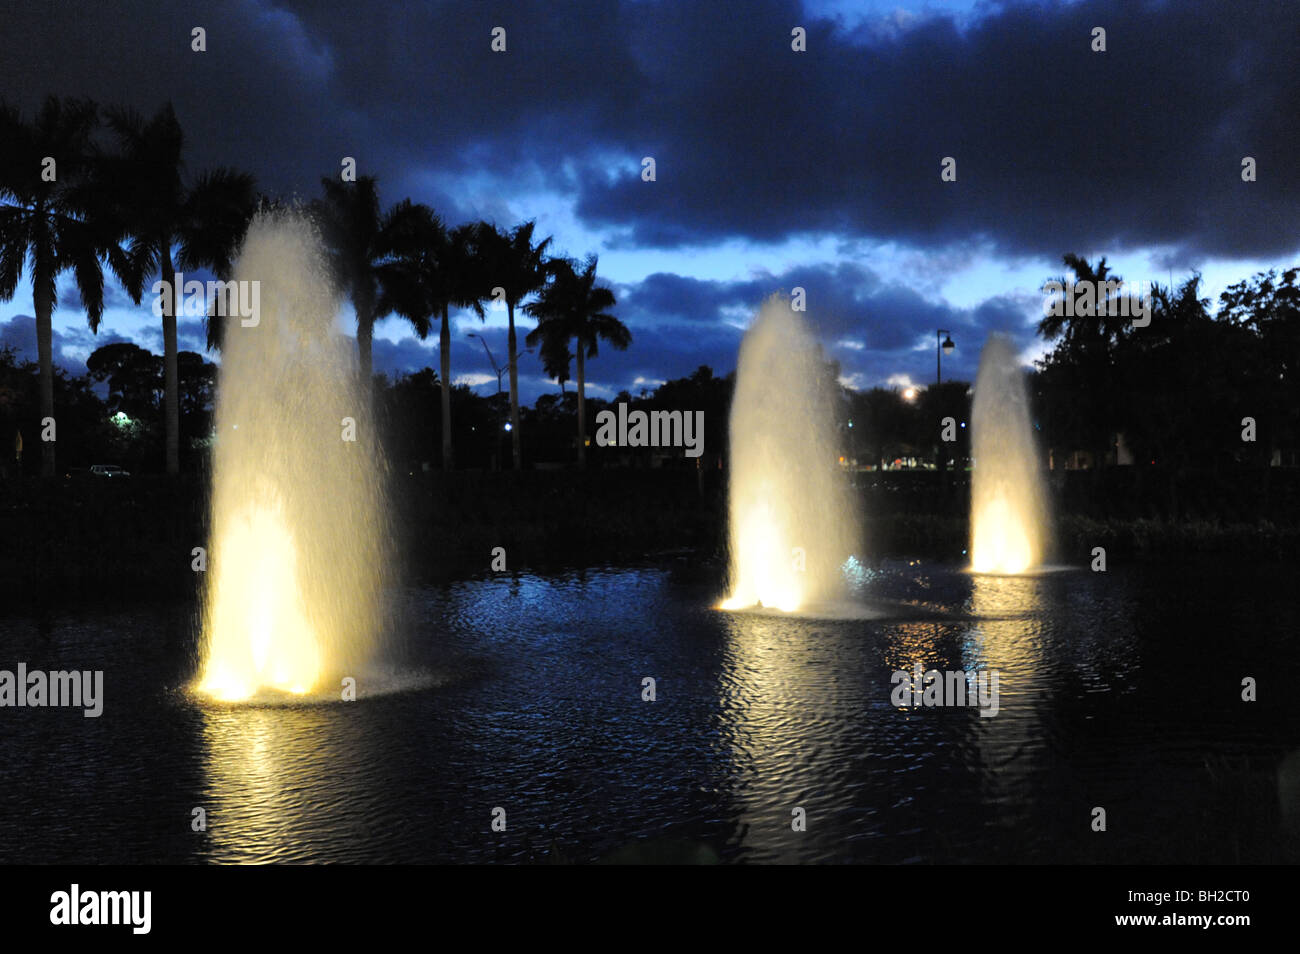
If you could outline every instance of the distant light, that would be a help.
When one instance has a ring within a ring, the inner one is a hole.
[[[854,425],[852,420],[849,420],[847,426],[852,429]]]
[[[132,424],[132,420],[124,412],[120,411],[111,416],[110,422],[120,428],[127,428]]]
[[[504,425],[504,430],[508,432],[512,430],[512,423],[507,421]]]
[[[917,393],[915,387],[908,387],[903,392],[903,396],[905,400],[910,401],[914,400]]]

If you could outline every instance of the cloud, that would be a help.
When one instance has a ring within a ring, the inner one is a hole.
[[[671,246],[739,235],[770,241],[805,231],[882,236],[932,250],[979,237],[1007,253],[1057,255],[1064,251],[1170,245],[1184,264],[1206,255],[1282,254],[1298,247],[1292,223],[1300,209],[1300,179],[1283,174],[1300,141],[1291,117],[1300,105],[1300,85],[1289,80],[1292,38],[1275,28],[1276,5],[1265,2],[1142,4],[1107,0],[1048,7],[1009,3],[963,30],[943,16],[920,20],[888,41],[867,45],[833,31],[810,31],[810,52],[798,56],[777,40],[796,18],[783,3],[758,3],[719,31],[720,9],[694,3],[691,14],[671,17],[671,49],[657,49],[659,68],[643,80],[640,106],[605,139],[621,142],[628,155],[655,155],[659,180],[648,184],[630,172],[613,181],[593,178],[582,190],[578,209],[590,224],[629,228],[635,244]],[[1274,170],[1266,182],[1242,183],[1239,162],[1249,154]],[[1108,26],[1108,52],[1090,50],[1090,29],[1099,22]],[[958,181],[940,182],[940,159],[957,159]]]
[[[265,191],[313,197],[346,155],[380,179],[385,203],[407,196],[431,203],[451,223],[480,215],[505,221],[553,211],[576,232],[556,235],[557,249],[622,248],[617,312],[635,333],[630,352],[603,351],[591,368],[594,382],[614,388],[689,374],[699,363],[730,371],[743,327],[767,293],[800,285],[825,346],[852,380],[931,379],[935,328],[949,329],[957,345],[944,373],[971,377],[987,331],[1006,330],[1027,351],[1039,302],[1012,290],[955,308],[938,293],[948,277],[989,263],[1043,261],[1045,275],[1067,250],[1090,256],[1155,249],[1157,267],[1182,270],[1208,259],[1261,261],[1295,252],[1300,178],[1287,173],[1300,149],[1300,84],[1293,79],[1293,31],[1279,28],[1276,5],[1265,0],[982,4],[953,16],[926,7],[866,18],[819,17],[795,0],[751,0],[740,17],[732,0],[638,0],[592,5],[582,0],[533,0],[360,7],[353,3],[220,0],[201,12],[136,0],[108,0],[52,16],[50,3],[15,5],[0,36],[0,90],[30,112],[46,94],[85,95],[152,113],[170,95],[186,132],[189,172],[226,164],[253,171]],[[734,278],[718,281],[660,267],[635,271],[637,251],[734,248]],[[374,342],[377,370],[437,367],[437,343],[400,334]],[[496,325],[456,320],[452,376],[487,374],[485,357],[464,333],[478,329],[503,362],[504,336]],[[103,343],[76,325],[79,300],[61,285],[60,361]],[[834,261],[780,261],[757,250],[825,238],[839,251]],[[549,389],[533,355],[524,357],[530,387]],[[1240,162],[1248,154],[1259,161],[1259,181],[1241,182]],[[790,51],[790,27],[808,28],[808,53]],[[508,52],[490,51],[491,27],[506,27]],[[940,182],[940,159],[957,159],[958,181]],[[888,244],[889,264],[861,257],[858,250]],[[182,347],[201,348],[201,328],[182,327]],[[193,26],[207,29],[207,53],[190,50]],[[157,352],[161,335],[152,323],[136,339]],[[1107,52],[1091,51],[1091,30],[1107,27]],[[656,158],[657,182],[639,178],[643,156]],[[128,307],[110,284],[111,306]]]
[[[97,348],[113,343],[126,342],[133,340],[121,335],[105,331],[96,336],[83,326],[61,329],[56,326],[52,329],[52,350],[54,365],[74,376],[86,375],[85,359]],[[39,358],[34,317],[16,313],[7,319],[0,319],[0,348],[11,348],[18,361],[38,362]],[[159,348],[162,341],[159,334]]]
[[[1043,254],[1162,245],[1181,263],[1202,257],[1280,254],[1295,250],[1300,178],[1284,174],[1299,145],[1300,85],[1292,80],[1293,36],[1277,27],[1277,5],[1261,0],[1132,4],[1126,0],[990,7],[962,27],[943,14],[903,18],[889,31],[846,30],[835,20],[810,17],[795,0],[753,0],[738,18],[730,1],[589,3],[563,0],[364,9],[350,3],[224,2],[204,9],[208,53],[190,51],[191,11],[129,0],[90,5],[52,27],[47,4],[22,5],[8,14],[0,55],[3,88],[29,108],[48,92],[85,94],[151,111],[171,94],[188,135],[191,169],[226,164],[251,168],[267,189],[313,195],[320,175],[336,173],[342,156],[356,156],[362,173],[377,173],[397,198],[407,188],[455,213],[489,206],[494,184],[527,180],[569,195],[586,224],[620,233],[639,246],[671,246],[735,238],[769,241],[806,233],[881,236],[931,250],[979,237],[1008,252]],[[454,195],[443,185],[472,174],[482,179],[478,198]],[[808,25],[809,52],[790,52],[790,24]],[[1259,182],[1242,183],[1239,163],[1246,154],[1259,160]],[[490,52],[490,27],[507,26],[508,52]],[[640,181],[640,159],[648,154],[658,161],[658,181]],[[941,183],[938,162],[956,157],[958,182]],[[1108,51],[1090,50],[1091,28],[1106,24]]]
[[[657,273],[638,283],[623,283],[616,313],[634,333],[632,349],[625,355],[611,352],[605,357],[624,380],[637,373],[650,378],[679,378],[706,362],[721,374],[734,369],[741,334],[765,297],[773,292],[801,287],[805,289],[808,320],[830,356],[841,362],[843,374],[868,386],[885,383],[891,375],[906,374],[921,382],[933,375],[936,329],[948,329],[958,348],[945,361],[945,376],[973,378],[985,336],[994,329],[1010,335],[1022,351],[1033,346],[1041,297],[995,296],[971,308],[957,308],[908,285],[887,281],[866,266],[842,262],[834,264],[802,265],[736,282],[689,280]],[[735,313],[744,315],[739,328],[730,319]]]

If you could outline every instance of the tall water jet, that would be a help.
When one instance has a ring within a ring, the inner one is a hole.
[[[203,658],[198,690],[222,700],[240,700],[271,692],[305,695],[362,670],[377,657],[381,642],[380,597],[387,550],[382,484],[383,470],[366,389],[361,388],[349,342],[333,327],[339,304],[316,233],[304,217],[294,213],[261,214],[251,224],[233,275],[235,282],[256,282],[259,289],[256,320],[227,319],[217,395],[209,564],[203,610]]]
[[[1011,342],[1004,336],[992,333],[984,346],[976,380],[972,413],[972,449],[973,463],[970,553],[974,572],[1016,574],[1039,566],[1045,553],[1047,515],[1046,502],[1029,409],[1026,383]]]
[[[728,610],[759,606],[793,612],[838,595],[843,586],[842,565],[859,544],[859,522],[845,475],[839,463],[833,404],[833,380],[804,320],[783,296],[774,295],[765,302],[741,344],[730,422],[729,498],[730,594],[721,607]]]

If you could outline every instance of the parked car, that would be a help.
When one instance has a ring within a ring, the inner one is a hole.
[[[119,466],[115,465],[96,464],[91,466],[90,470],[90,474],[96,476],[114,478],[128,478],[131,474]]]

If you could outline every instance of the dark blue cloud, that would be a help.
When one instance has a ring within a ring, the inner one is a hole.
[[[87,95],[151,112],[170,96],[186,129],[191,172],[223,163],[252,170],[267,191],[313,196],[344,155],[380,178],[386,202],[409,195],[434,205],[449,221],[529,215],[528,190],[547,208],[568,207],[588,229],[608,230],[607,248],[735,246],[739,281],[716,281],[662,271],[617,286],[620,314],[635,333],[632,352],[602,354],[591,370],[596,381],[675,378],[706,362],[722,373],[734,365],[738,321],[774,289],[807,288],[809,314],[846,372],[875,382],[897,373],[930,380],[935,327],[953,330],[952,374],[971,376],[984,334],[998,328],[1031,345],[1034,303],[994,297],[972,309],[952,308],[933,289],[908,286],[854,259],[772,268],[745,258],[754,243],[830,235],[850,250],[857,239],[884,240],[943,265],[961,247],[1056,263],[1062,253],[1158,249],[1158,264],[1180,270],[1205,259],[1283,256],[1297,247],[1300,86],[1294,69],[1295,17],[1269,0],[992,4],[958,24],[942,14],[852,30],[810,14],[792,0],[699,0],[688,4],[643,0],[595,5],[577,0],[392,5],[224,0],[193,10],[132,0],[90,5],[26,4],[7,12],[0,44],[0,90],[30,110],[47,93]],[[436,363],[436,352],[409,341],[375,345],[379,369]],[[458,330],[454,374],[487,366]],[[208,53],[192,53],[188,36],[196,24],[208,30]],[[1259,181],[1241,182],[1240,160],[1249,154],[1259,162]],[[641,182],[638,162],[647,154],[657,160],[657,182]],[[808,29],[808,53],[790,52],[790,28]],[[491,53],[490,32],[497,25],[507,30],[508,53]],[[939,181],[943,156],[957,158],[958,182]],[[1107,29],[1107,53],[1089,49],[1094,26]],[[183,347],[201,347],[198,326],[182,328]],[[561,247],[590,237],[555,236]]]
[[[1293,60],[1295,32],[1269,0],[1131,3],[1127,0],[994,6],[964,29],[940,15],[870,40],[804,13],[795,0],[751,0],[739,17],[731,0],[591,4],[575,2],[433,3],[376,9],[351,3],[217,3],[195,12],[128,0],[83,7],[53,24],[50,4],[25,5],[8,14],[0,59],[6,94],[30,105],[47,92],[81,93],[151,109],[171,95],[189,135],[193,168],[221,163],[254,169],[268,189],[314,195],[318,175],[335,173],[346,154],[394,188],[440,201],[451,218],[472,206],[436,182],[470,172],[508,180],[527,171],[572,192],[579,213],[590,225],[625,228],[633,244],[667,246],[732,238],[775,239],[808,232],[884,236],[929,248],[977,236],[1008,250],[1046,254],[1101,247],[1175,246],[1183,263],[1205,256],[1257,256],[1294,251],[1300,177],[1288,174],[1300,144],[1293,118],[1300,110]],[[208,53],[190,52],[189,29],[201,19],[208,31]],[[791,53],[788,34],[795,23],[809,29],[808,53]],[[1239,163],[1246,154],[1259,160],[1259,182],[1241,183]],[[636,163],[648,154],[658,162],[658,182],[641,182]],[[958,182],[941,183],[938,164],[945,155],[958,159]],[[488,50],[493,26],[507,28],[508,52]],[[1108,52],[1090,50],[1091,29],[1106,27]]]
[[[85,356],[98,348],[112,343],[131,342],[149,347],[148,343],[106,330],[94,335],[84,325],[63,328],[54,327],[52,331],[52,349],[55,366],[74,376],[86,375]],[[0,319],[0,348],[12,349],[17,360],[37,362],[38,354],[34,316],[15,314],[6,319]],[[159,331],[153,351],[161,353],[161,331]]]

